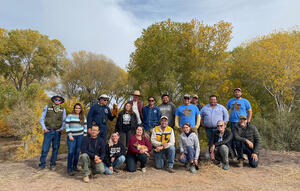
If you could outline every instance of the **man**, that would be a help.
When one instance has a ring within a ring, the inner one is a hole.
[[[138,125],[141,125],[143,123],[143,119],[142,112],[144,107],[144,103],[141,101],[140,100],[141,94],[139,90],[135,90],[133,94],[132,93],[133,99],[133,100],[128,102],[132,104],[133,113],[134,112],[136,114],[138,122]]]
[[[156,126],[152,131],[151,140],[152,145],[155,147],[154,153],[155,155],[155,164],[157,169],[162,169],[164,166],[164,155],[167,155],[168,160],[167,161],[167,171],[171,173],[174,173],[173,167],[175,156],[175,142],[174,133],[173,129],[169,126],[168,125],[168,119],[166,116],[162,116],[160,120],[160,126]]]
[[[115,115],[113,116],[111,112],[109,107],[107,106],[108,104],[109,98],[105,93],[98,98],[98,103],[94,104],[90,109],[87,117],[88,133],[90,133],[91,128],[93,120],[98,125],[100,129],[100,133],[99,136],[100,136],[104,139],[102,140],[106,140],[108,130],[108,126],[107,124],[108,118],[111,122],[115,117]]]
[[[225,121],[225,127],[229,119],[228,112],[226,108],[222,105],[217,103],[217,96],[215,95],[211,95],[209,98],[209,104],[205,105],[201,110],[200,112],[201,118],[201,125],[205,130],[207,139],[209,144],[208,143],[209,148],[211,147],[210,142],[211,144],[214,136],[214,134],[217,130],[217,122],[220,121]]]
[[[174,128],[175,122],[175,118],[176,106],[171,102],[170,101],[169,96],[168,94],[164,94],[161,96],[162,102],[162,104],[157,107],[161,110],[160,111],[162,116],[167,116],[169,120],[167,121],[170,123],[168,123],[170,127]]]
[[[154,97],[152,96],[151,95],[148,99],[148,105],[144,107],[143,111],[143,115],[144,125],[145,135],[147,139],[150,139],[152,130],[155,126],[159,125],[159,121],[161,116],[160,109],[156,106],[155,105],[155,101],[156,101]]]
[[[198,106],[196,107],[200,110],[199,111],[203,108],[202,107],[199,103],[198,100],[198,95],[194,94],[196,95],[193,95],[191,102],[193,105]]]
[[[242,92],[241,88],[235,88],[234,90],[234,94],[235,98],[230,99],[227,104],[227,109],[230,110],[231,110],[230,115],[230,124],[232,133],[233,133],[238,122],[240,115],[244,115],[249,118],[248,119],[247,122],[250,123],[252,116],[252,111],[251,106],[248,100],[241,97],[242,96]]]
[[[43,170],[46,166],[46,159],[52,142],[52,154],[50,162],[50,170],[55,170],[57,156],[60,144],[61,131],[65,128],[66,110],[60,105],[64,102],[64,98],[58,95],[51,97],[52,104],[46,105],[43,110],[40,120],[40,123],[42,128],[44,132],[44,138],[42,146],[42,150],[41,154],[39,168]]]
[[[95,174],[103,174],[105,171],[105,169],[103,161],[105,157],[105,143],[103,139],[99,136],[98,137],[99,131],[99,126],[94,123],[91,128],[90,136],[84,136],[82,140],[80,160],[82,164],[82,167],[84,175],[83,181],[87,183],[88,181],[89,183],[90,168],[92,169],[92,173]]]
[[[232,142],[233,135],[232,134],[227,128],[226,130],[226,123],[223,121],[221,120],[217,122],[217,130],[214,135],[213,139],[211,141],[211,146],[210,151],[211,155],[211,159],[214,160],[222,161],[224,165],[223,168],[224,170],[228,170],[229,168],[229,157],[228,159],[229,153],[233,159],[234,157],[234,153],[231,146]]]
[[[259,152],[261,144],[261,141],[259,133],[257,129],[254,125],[248,123],[247,117],[245,115],[241,115],[239,118],[238,124],[234,132],[234,137],[236,141],[236,147],[238,155],[239,164],[238,165],[239,167],[243,167],[243,163],[244,157],[243,159],[243,154],[246,154],[248,158],[249,164],[251,167],[255,168],[258,166],[259,158]]]
[[[201,121],[200,112],[196,106],[190,103],[190,98],[192,97],[188,94],[185,94],[184,97],[184,104],[178,107],[175,114],[175,127],[181,131],[182,131],[182,127],[184,123],[189,123],[191,126],[192,130],[196,133]]]

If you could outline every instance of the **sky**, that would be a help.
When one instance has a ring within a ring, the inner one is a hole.
[[[163,21],[169,18],[173,21],[184,22],[188,22],[195,18],[201,21],[205,24],[214,24],[222,20],[232,23],[233,27],[232,39],[229,45],[230,50],[244,42],[259,36],[267,34],[276,30],[288,30],[300,25],[300,0],[25,0],[0,0],[0,28],[4,28],[9,30],[16,29],[30,29],[37,30],[53,39],[57,39],[63,43],[69,55],[74,51],[85,50],[104,55],[113,60],[116,64],[125,69],[129,62],[129,56],[135,50],[134,41],[141,36],[142,30],[146,28],[153,23]]]

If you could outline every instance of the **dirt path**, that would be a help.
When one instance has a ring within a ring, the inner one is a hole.
[[[274,191],[281,190],[300,190],[300,153],[290,152],[279,152],[263,150],[261,153],[261,163],[258,169],[252,169],[247,166],[243,168],[237,168],[233,162],[229,171],[225,171],[215,165],[205,162],[201,162],[200,169],[197,174],[191,174],[184,169],[183,165],[176,163],[175,168],[177,173],[171,174],[163,170],[157,170],[148,166],[146,174],[139,171],[135,173],[131,173],[123,171],[119,173],[110,176],[104,175],[99,175],[87,184],[82,182],[82,178],[79,173],[74,177],[70,177],[66,175],[66,155],[60,155],[58,159],[57,167],[56,171],[45,170],[41,171],[37,171],[38,158],[22,162],[8,162],[0,163],[0,190],[38,190],[66,190],[76,190],[80,191],[89,190],[113,190],[117,191],[130,190],[219,190],[270,190]],[[149,166],[154,165],[151,160]]]

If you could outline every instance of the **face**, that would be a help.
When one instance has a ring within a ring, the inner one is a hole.
[[[91,131],[91,137],[93,137],[93,138],[97,137],[97,136],[99,132],[99,127],[95,126],[92,126]]]
[[[168,125],[168,120],[164,118],[160,120],[162,121],[160,122],[162,127],[167,127]]]
[[[234,95],[236,98],[240,98],[242,96],[242,92],[238,90],[236,90],[234,91]]]
[[[138,101],[139,100],[139,96],[135,95],[133,95],[133,99],[134,101]]]
[[[79,114],[81,111],[81,106],[77,105],[76,104],[74,111],[75,109],[75,114]]]
[[[142,136],[143,132],[143,131],[142,127],[138,127],[136,130],[136,135],[141,136]]]
[[[130,111],[132,106],[130,105],[132,104],[126,104],[125,109],[126,111]]]
[[[116,143],[117,143],[119,139],[119,135],[117,133],[113,133],[115,134],[112,134],[112,141]]]
[[[241,127],[246,127],[247,121],[246,119],[239,119],[239,123]]]
[[[166,104],[169,102],[169,97],[168,96],[164,96],[162,99],[163,103]]]
[[[100,100],[100,104],[103,105],[107,105],[108,103],[108,99],[106,98],[101,98]]]
[[[192,101],[192,104],[196,105],[198,101],[198,98],[194,97],[193,96],[191,103]]]
[[[191,129],[188,125],[184,125],[183,128],[183,130],[185,133],[189,133]]]
[[[154,105],[155,103],[154,97],[153,99],[152,97],[148,99],[149,106],[150,105]]]
[[[59,99],[58,97],[54,99],[54,104],[58,105],[61,104],[62,101],[60,97]]]
[[[222,123],[218,123],[217,128],[219,132],[224,132],[225,128],[225,125],[223,121]]]
[[[184,98],[184,104],[186,105],[190,104],[190,98]]]
[[[211,106],[215,106],[217,103],[217,98],[215,97],[211,97],[209,100]]]

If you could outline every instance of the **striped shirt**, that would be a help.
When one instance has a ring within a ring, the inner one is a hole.
[[[80,119],[78,115],[74,114],[69,114],[66,119],[66,132],[69,137],[73,136],[77,136],[85,134],[86,136],[87,132],[87,121],[85,117],[84,119],[84,124],[83,126],[80,122]]]

